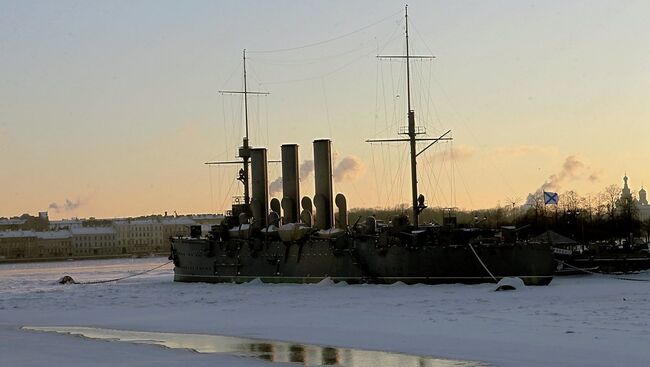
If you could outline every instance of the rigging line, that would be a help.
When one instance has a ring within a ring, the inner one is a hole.
[[[470,202],[470,204],[472,208],[476,208],[476,206],[473,200],[473,198],[471,194],[469,189],[468,189],[466,181],[462,172],[462,169],[459,167],[457,171],[458,171],[458,175],[460,176],[461,183],[462,183],[466,194]]]
[[[431,171],[432,166],[431,161],[428,156],[424,156],[422,167],[419,172],[424,172],[424,175],[422,185],[422,189],[423,193],[426,189],[430,189],[432,185],[431,184]],[[435,203],[435,195],[436,194],[432,193],[433,198]],[[426,177],[426,183],[429,185],[423,185],[425,184],[424,180]],[[431,202],[431,200],[428,201]]]
[[[225,98],[221,98],[222,104],[223,127],[223,131],[226,131],[225,136],[226,146],[220,156],[227,156],[229,151],[231,151],[236,147],[233,145],[227,145],[228,143],[234,141],[234,139],[232,139],[230,134],[232,130],[232,126],[227,126],[227,122],[228,118],[226,114],[226,109]],[[228,105],[230,108],[230,116],[234,116],[234,108],[232,102]]]
[[[221,206],[222,209],[226,207],[226,201],[231,194],[232,190],[232,187],[236,180],[237,179],[233,176],[232,180],[228,189],[228,190],[224,196],[224,200],[222,201]]]
[[[429,90],[429,100],[431,101],[432,109],[433,107],[433,112],[436,117],[436,121],[438,122],[438,128],[442,128],[443,124],[440,116],[440,112],[431,92],[431,87]],[[430,63],[429,78],[428,82],[429,88],[432,84],[433,66],[433,63]]]
[[[432,168],[433,181],[434,181],[433,191],[441,207],[450,206],[448,202],[446,202],[446,195],[442,192],[442,188],[440,186],[440,181],[442,177],[442,171],[445,166],[446,156],[443,154],[437,165],[438,172],[436,174]]]
[[[352,54],[361,50],[365,50],[371,47],[366,46],[365,48],[361,46],[347,51],[332,55],[322,56],[323,57],[305,59],[301,59],[282,61],[268,61],[263,58],[255,58],[256,61],[263,64],[273,66],[289,66],[310,65],[331,60],[332,59],[347,55]]]
[[[227,85],[235,74],[237,70],[241,70],[243,62],[243,60],[239,60],[239,62],[235,66],[230,73],[230,74],[226,80],[221,84],[219,85]]]
[[[257,125],[256,127],[256,131],[257,141],[262,141],[261,132],[261,124],[262,122],[260,117],[261,115],[260,111],[261,105],[261,104],[258,99],[257,103],[255,103],[256,111],[255,119],[254,120]]]
[[[395,176],[392,180],[395,184],[390,185],[390,190],[388,191],[387,198],[387,202],[391,200],[392,199],[393,191],[395,190],[396,186],[399,186],[399,178],[401,175],[401,166],[402,165],[398,166],[396,172],[395,171]]]
[[[325,40],[299,46],[287,48],[270,50],[255,50],[247,51],[250,53],[275,53],[292,51],[307,48],[316,46],[335,41],[349,36],[355,34],[379,24],[393,18],[397,15],[402,13],[402,9],[400,11],[392,14],[375,22],[355,30],[339,36]]]
[[[441,200],[441,202],[448,207],[452,207],[452,203],[449,197],[444,193],[440,183],[442,179],[443,175],[442,173],[443,169],[446,169],[448,160],[448,154],[444,153],[443,152],[438,174],[436,177],[436,189],[438,190]]]
[[[250,73],[249,76],[252,76],[255,82],[257,83],[258,87],[262,86],[262,82],[260,81],[261,79],[257,73],[251,62],[250,62],[250,58],[247,57],[246,60],[249,60],[249,61],[247,64],[247,70],[252,73]],[[259,95],[258,93],[258,96],[265,96],[266,94]]]
[[[425,170],[425,174],[427,175],[427,180],[435,202],[442,206],[443,204],[443,198],[438,196],[438,192],[437,194],[439,176],[434,171],[436,167],[434,163],[435,161],[433,153],[431,158],[429,155],[425,155],[424,158],[428,169]]]
[[[269,124],[270,126],[269,110],[269,106],[268,99],[265,98],[264,101],[265,105],[266,121],[266,130],[267,146],[270,146],[270,129]]]
[[[451,169],[451,178],[450,182],[451,186],[450,188],[452,199],[452,204],[454,207],[458,206],[457,200],[456,179],[456,163],[455,161],[456,157],[454,147],[454,142],[452,141],[450,145],[451,155],[450,163]]]
[[[415,30],[415,32],[421,40],[424,46],[430,54],[434,54],[433,50],[429,46],[419,30],[412,22],[409,22],[410,26]],[[434,78],[433,75],[433,63],[430,63],[430,65],[431,71],[429,75],[429,79]],[[442,125],[439,115],[437,115],[438,122]],[[441,85],[436,79],[436,81],[440,87]],[[429,80],[429,85],[431,85],[431,83]],[[433,103],[433,99],[429,99],[432,101]],[[448,96],[447,99],[449,99]]]
[[[439,170],[437,173],[433,173],[433,190],[434,194],[437,199],[440,207],[449,206],[445,201],[446,196],[442,192],[440,185],[440,177],[442,177],[442,170],[444,166],[445,162],[445,156],[443,155],[436,166],[435,169]]]
[[[379,69],[379,65],[380,64],[376,63],[375,84],[375,107],[373,119],[373,131],[376,137],[377,125],[379,113],[379,76],[380,74]],[[376,198],[376,202],[380,202],[380,191],[377,176],[377,169],[375,161],[374,149],[370,143],[370,153],[372,164],[373,175],[375,188]],[[377,49],[379,48],[379,44],[377,42]]]
[[[407,169],[407,165],[405,164],[400,165],[403,174],[400,174],[399,179],[398,191],[399,197],[398,195],[400,201],[404,202],[404,196],[408,197],[409,195],[404,195],[404,191],[405,182],[407,187],[410,182],[404,180],[409,176],[406,174],[404,174]],[[409,150],[407,145],[403,145],[403,149],[402,154],[400,157],[400,162],[405,162],[410,154]],[[405,203],[409,203],[410,201],[408,198]]]
[[[556,261],[564,266],[570,267],[571,268],[575,270],[581,271],[588,274],[600,276],[607,278],[615,279],[619,280],[634,281],[646,282],[650,281],[650,279],[624,277],[613,275],[600,273],[591,271],[587,269],[576,267],[561,260],[556,260]]]
[[[264,85],[277,84],[293,83],[298,82],[309,81],[328,77],[343,70],[353,64],[375,52],[373,51],[363,54],[347,63],[337,68],[319,76],[311,77],[296,79],[284,80],[265,82]]]
[[[468,245],[478,261],[494,281],[494,282],[498,283],[497,279],[495,277],[492,273],[487,267],[477,253],[470,242]]]
[[[425,38],[422,35],[419,30],[412,21],[409,21],[410,28],[415,30],[415,32],[418,36],[422,42],[422,43],[427,50],[431,55],[435,54],[426,42]]]
[[[281,84],[299,82],[314,80],[328,77],[339,72],[344,69],[375,52],[370,50],[370,52],[362,54],[356,58],[355,58],[341,66],[331,71],[316,77],[312,77],[297,79],[288,80],[272,81],[264,83],[265,85],[274,84]],[[390,42],[390,40],[386,42]]]
[[[207,166],[208,170],[209,177],[210,193],[210,206],[212,206],[216,204],[214,200],[213,190],[212,173],[210,165]],[[213,209],[217,209],[215,208],[213,207]]]
[[[377,170],[376,164],[375,162],[374,149],[371,144],[370,146],[371,154],[371,159],[373,172],[375,188],[377,199],[376,197],[377,202],[381,202],[380,192],[379,183],[378,185]]]
[[[328,126],[329,134],[330,138],[333,138],[332,128],[331,124],[330,113],[328,103],[327,94],[325,84],[325,78],[322,78],[321,81],[322,90],[323,94],[325,111],[325,115]]]

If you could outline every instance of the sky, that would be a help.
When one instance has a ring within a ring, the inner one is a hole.
[[[336,191],[346,193],[349,207],[392,206],[410,201],[407,145],[395,144],[369,145],[365,139],[398,137],[399,126],[406,125],[404,61],[377,59],[378,54],[400,55],[405,51],[403,1],[0,1],[0,193],[0,217],[48,211],[51,218],[129,216],[165,213],[222,213],[241,189],[235,179],[237,168],[205,165],[207,161],[233,159],[243,134],[242,98],[217,92],[242,88],[242,50],[247,49],[249,89],[271,92],[248,101],[252,145],[268,147],[270,160],[279,158],[280,144],[299,143],[302,162],[312,159],[311,141],[325,137],[333,140]],[[643,1],[409,1],[410,51],[419,55],[435,55],[435,59],[412,61],[412,93],[417,122],[431,138],[452,129],[453,142],[436,144],[419,157],[419,185],[430,206],[454,206],[469,209],[523,202],[528,194],[542,187],[558,191],[574,190],[583,195],[595,194],[610,184],[622,184],[622,176],[627,173],[633,192],[650,181],[650,153],[645,144],[650,132],[650,52],[649,2]],[[313,195],[313,178],[306,174],[301,180],[302,194]],[[269,182],[279,178],[279,165],[269,165]]]

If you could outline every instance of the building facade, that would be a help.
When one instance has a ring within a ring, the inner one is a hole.
[[[646,191],[642,186],[638,194],[638,199],[633,196],[630,188],[628,184],[628,178],[626,174],[623,178],[624,184],[619,200],[617,202],[617,208],[619,211],[622,210],[626,202],[633,205],[636,210],[639,220],[644,221],[644,222],[650,220],[650,205],[648,205],[647,195]]]
[[[160,216],[140,219],[97,220],[92,218],[87,221],[77,219],[54,221],[50,222],[50,231],[20,230],[6,230],[12,226],[24,224],[24,220],[4,220],[5,227],[0,232],[0,260],[81,258],[86,257],[107,257],[111,256],[163,254],[169,252],[169,237],[190,236],[190,226],[201,225],[204,232],[209,231],[211,226],[220,223],[224,216],[208,215],[164,217]]]

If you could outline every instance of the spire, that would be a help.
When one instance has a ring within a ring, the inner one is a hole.
[[[647,191],[643,188],[643,184],[639,192],[639,204],[643,206],[649,205],[648,204],[646,192]]]
[[[624,186],[621,193],[621,199],[631,199],[632,197],[631,191],[628,185],[628,178],[626,174],[625,175],[623,178],[624,182]]]

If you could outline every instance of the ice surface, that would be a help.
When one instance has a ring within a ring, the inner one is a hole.
[[[648,366],[650,333],[650,282],[631,282],[592,276],[559,277],[546,287],[528,287],[512,292],[494,292],[495,284],[467,285],[405,286],[365,285],[329,286],[281,284],[275,285],[250,283],[246,285],[173,283],[171,266],[121,282],[93,285],[59,285],[56,280],[68,274],[78,281],[109,279],[144,270],[166,262],[164,258],[0,265],[0,366],[194,366],[269,366],[268,363],[228,356],[201,355],[187,351],[162,349],[154,346],[104,342],[18,330],[23,325],[56,326],[87,326],[130,330],[231,335],[437,356],[454,359],[483,361],[498,366]],[[631,276],[650,280],[650,272]]]

